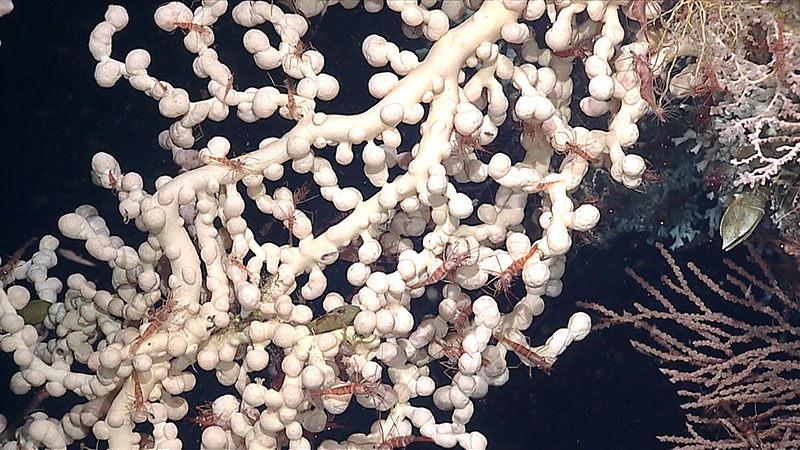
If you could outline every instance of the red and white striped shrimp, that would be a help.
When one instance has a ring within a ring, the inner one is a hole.
[[[295,63],[299,66],[301,62],[310,62],[310,58],[308,55],[304,55],[304,53],[312,48],[310,44],[305,44],[298,36],[297,42],[294,44],[292,52],[288,56],[296,58]]]
[[[187,33],[194,32],[206,39],[210,37],[211,29],[212,28],[199,24],[188,22],[177,21],[172,23],[176,27]]]
[[[248,269],[245,263],[243,262],[242,258],[231,255],[229,255],[228,260],[231,266],[237,269],[249,279],[257,279],[256,275]]]
[[[246,173],[251,173],[252,171],[246,166],[246,162],[241,157],[230,159],[224,156],[219,157],[207,155],[203,157],[205,163],[212,163],[217,165],[221,165],[227,167],[233,171],[238,171]]]
[[[169,319],[170,315],[175,309],[177,305],[177,300],[173,298],[168,298],[163,302],[162,306],[157,309],[152,318],[148,326],[145,330],[133,343],[130,348],[130,353],[134,354],[144,342],[152,336],[160,328],[165,325]]]
[[[507,296],[509,291],[510,285],[514,278],[520,274],[525,264],[538,250],[538,243],[534,243],[525,255],[515,260],[498,275],[493,284],[494,288],[494,295],[496,296],[498,292],[502,292]]]
[[[319,398],[323,396],[340,396],[351,395],[374,396],[378,396],[376,383],[362,382],[349,382],[344,384],[323,389],[312,389],[308,391],[312,398]]]
[[[563,143],[559,142],[555,139],[552,140],[552,144],[553,148],[557,153],[566,154],[572,153],[593,164],[599,164],[600,160],[592,156],[584,149],[592,143],[588,143],[580,145],[574,142],[574,137],[568,133],[568,137]]]
[[[287,103],[285,106],[286,115],[284,117],[290,120],[298,121],[304,118],[304,112],[302,107],[298,103],[295,97],[296,93],[295,83],[287,77],[285,81],[287,92]]]
[[[421,436],[406,435],[408,436],[399,436],[390,438],[386,440],[379,445],[376,450],[387,450],[404,449],[409,445],[413,443],[420,442],[434,442],[432,438]]]
[[[565,58],[578,57],[582,59],[586,59],[592,51],[594,44],[600,36],[600,32],[602,29],[602,23],[598,23],[594,32],[588,34],[570,47],[566,49],[558,51],[552,51],[552,54],[561,58]]]
[[[492,151],[483,147],[478,139],[470,135],[462,135],[456,131],[455,136],[455,147],[458,151],[459,156],[465,157],[471,153],[476,152],[492,154]]]
[[[144,422],[147,418],[148,412],[140,382],[138,372],[134,370],[131,376],[132,377],[134,392],[134,398],[133,407],[131,411],[131,419],[136,423]]]
[[[536,182],[523,186],[523,190],[527,193],[534,193],[543,191],[551,187],[564,182],[564,180],[555,180],[545,181],[544,180]]]
[[[299,205],[313,198],[308,198],[309,190],[308,183],[305,183],[300,186],[293,192],[290,204],[289,211],[282,210],[281,212],[286,216],[284,223],[285,227],[289,232],[289,246],[293,245],[294,228],[298,219],[302,219],[304,215],[298,208]]]
[[[209,401],[207,401],[202,404],[196,407],[197,415],[193,417],[187,419],[192,423],[196,424],[204,429],[217,424],[217,418],[213,411],[213,404]]]
[[[653,113],[658,119],[662,123],[666,122],[666,119],[664,110],[657,100],[655,94],[655,78],[654,73],[647,58],[643,55],[631,54],[640,82],[640,95],[650,106]]]
[[[450,275],[459,267],[472,257],[472,252],[469,248],[464,252],[459,252],[455,250],[454,246],[447,246],[450,250],[446,257],[440,266],[424,280],[409,286],[411,290],[427,286],[438,282]]]
[[[464,352],[462,344],[463,337],[458,334],[452,334],[452,333],[442,338],[434,338],[433,342],[440,346],[444,357],[447,361],[440,361],[444,374],[452,379],[453,377],[450,372],[454,373],[458,372],[458,363],[459,359]]]
[[[647,32],[647,6],[648,0],[633,0],[629,6],[629,13],[631,17],[639,23],[640,27],[640,32],[644,37],[647,42],[649,42],[649,38]]]
[[[503,335],[499,337],[500,342],[508,346],[520,359],[522,363],[530,367],[535,367],[543,371],[545,374],[550,375],[552,364],[550,363],[543,357],[537,353],[531,348],[526,345],[521,344]]]
[[[469,317],[472,313],[472,303],[470,302],[459,310],[458,314],[451,320],[454,328],[459,335],[463,335],[469,325]]]

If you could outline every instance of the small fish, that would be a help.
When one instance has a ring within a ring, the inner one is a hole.
[[[57,253],[66,259],[88,267],[96,267],[96,263],[81,256],[72,250],[59,248],[57,251]]]
[[[345,328],[353,324],[355,318],[362,309],[358,306],[346,304],[342,306],[335,308],[324,315],[315,319],[310,323],[307,326],[313,334],[320,334]]]
[[[720,233],[722,240],[722,250],[729,251],[747,239],[757,227],[763,217],[768,196],[768,189],[762,185],[750,191],[735,194],[734,199],[725,211],[720,223]]]
[[[51,303],[45,300],[39,299],[33,299],[25,307],[18,311],[23,318],[25,323],[35,325],[44,321],[48,314]]]

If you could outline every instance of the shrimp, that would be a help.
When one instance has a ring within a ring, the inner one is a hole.
[[[456,132],[455,142],[455,146],[458,150],[459,156],[466,157],[469,153],[476,152],[488,154],[493,153],[481,145],[478,139],[472,136],[462,135]]]
[[[781,232],[781,237],[782,239],[778,241],[780,247],[787,255],[795,257],[800,257],[800,240],[795,239],[789,235]]]
[[[286,113],[288,117],[284,116],[289,119],[297,121],[303,118],[304,116],[302,109],[298,104],[295,98],[295,87],[293,82],[291,82],[289,78],[286,78],[285,82],[287,90],[287,96]]]
[[[520,138],[529,138],[531,139],[542,134],[542,128],[541,123],[532,123],[529,121],[521,121],[517,122],[516,129],[520,130],[521,132]],[[517,98],[515,101],[519,99]]]
[[[248,171],[245,161],[241,158],[228,159],[228,158],[223,156],[219,157],[208,155],[204,157],[208,160],[206,161],[227,167],[232,170],[237,171]]]
[[[377,387],[374,383],[360,382],[350,382],[324,389],[312,389],[308,391],[312,398],[319,398],[323,396],[340,396],[351,395],[374,396],[378,396]]]
[[[521,344],[503,335],[499,339],[502,343],[508,346],[520,359],[522,363],[530,367],[535,367],[543,371],[545,374],[550,375],[552,364],[532,349],[526,345]]]
[[[377,450],[385,450],[404,449],[409,445],[413,443],[420,442],[434,442],[432,438],[421,436],[417,436],[409,435],[407,436],[399,436],[388,439],[381,443],[377,448]]]
[[[514,277],[520,274],[525,264],[538,250],[538,243],[534,243],[525,255],[515,260],[504,270],[498,275],[493,284],[495,290],[494,295],[502,291],[507,297],[510,285]]]
[[[309,200],[308,196],[309,190],[308,184],[309,183],[305,182],[293,192],[293,202],[297,205],[301,204],[307,200]]]
[[[468,250],[462,253],[456,252],[453,248],[451,250],[440,266],[424,280],[414,284],[408,287],[412,290],[430,285],[439,282],[447,276],[452,274],[455,270],[467,261],[471,255],[471,251]]]
[[[564,135],[568,136],[566,140],[562,143],[555,138],[552,141],[552,148],[558,153],[572,153],[593,164],[599,164],[600,160],[590,155],[584,148],[591,144],[590,142],[582,145],[575,143],[573,135],[568,130],[563,130]]]
[[[660,184],[662,181],[660,174],[652,167],[648,167],[642,175],[642,184],[644,188],[652,184]]]
[[[289,233],[289,244],[293,246],[292,237],[294,234],[294,229],[296,222],[298,219],[297,215],[298,211],[297,207],[301,204],[311,199],[312,198],[308,198],[309,188],[307,183],[304,183],[293,192],[290,211],[286,212],[285,226]],[[302,216],[302,211],[300,215]]]
[[[136,423],[144,422],[147,418],[148,412],[140,382],[138,372],[134,370],[131,376],[133,381],[134,397],[133,408],[131,412],[131,419]]]
[[[469,317],[472,313],[472,302],[464,306],[452,320],[453,326],[459,335],[463,335],[465,332],[469,324]]]
[[[595,32],[586,36],[577,42],[572,46],[566,49],[558,51],[553,51],[552,54],[561,58],[565,58],[578,57],[584,60],[591,53],[593,46],[597,39],[602,28],[602,26],[599,22]]]
[[[720,419],[713,420],[725,426],[732,435],[739,437],[739,439],[746,440],[750,449],[759,449],[764,448],[764,444],[756,428],[757,423],[753,417],[742,417],[737,411],[733,410],[728,402],[723,402],[719,406],[728,414],[729,418],[726,422]]]
[[[573,47],[568,48],[564,50],[557,51],[553,51],[552,54],[561,58],[565,58],[578,57],[584,60],[588,55],[594,40],[594,36],[589,36],[576,43]]]
[[[719,83],[718,78],[714,69],[709,63],[704,63],[698,67],[700,75],[690,89],[693,96],[707,96],[705,103],[710,101],[713,102],[713,94],[719,92],[723,92],[724,90]]]
[[[298,38],[296,43],[295,43],[293,51],[291,54],[298,59],[298,61],[302,62],[303,60],[303,56],[304,52],[308,49],[308,45],[307,47],[300,38]]]
[[[306,35],[306,43],[298,35],[296,42],[291,47],[291,51],[286,55],[289,57],[287,63],[296,65],[294,67],[299,67],[301,63],[305,63],[311,66],[311,56],[304,54],[309,50],[313,50],[314,48],[310,41],[319,29],[319,24],[316,27],[312,29],[310,33]],[[299,11],[294,12],[304,17],[306,16]],[[324,8],[327,9],[327,4]],[[324,15],[324,9],[322,13]]]
[[[8,260],[7,262],[0,266],[0,281],[6,282],[9,275],[14,269],[16,265],[20,260],[22,256],[29,246],[33,244],[36,241],[37,237],[32,237],[27,241],[17,250],[13,254]]]
[[[653,71],[646,57],[632,53],[632,56],[640,82],[640,95],[649,105],[653,113],[658,119],[662,123],[666,122],[665,114],[663,108],[658,102],[655,95],[655,83]]]
[[[177,305],[177,299],[168,298],[156,311],[150,323],[143,333],[133,343],[130,348],[130,354],[134,354],[144,342],[148,339],[160,328],[168,321],[170,315],[175,309]]]
[[[397,399],[393,391],[380,384],[380,381],[368,381],[360,378],[357,373],[353,373],[351,367],[347,361],[343,360],[345,367],[345,371],[350,374],[348,382],[327,388],[319,389],[309,389],[308,393],[312,400],[318,400],[324,397],[334,396],[335,397],[342,397],[349,402],[352,396],[358,396],[358,402],[366,407],[373,408],[377,411],[383,411],[387,410],[396,403]]]
[[[632,0],[629,6],[628,13],[640,26],[639,33],[644,36],[645,41],[649,43],[649,37],[647,31],[648,17],[648,2],[651,0]],[[660,11],[660,7],[656,5],[657,10]]]
[[[109,170],[107,175],[109,184],[110,184],[111,188],[114,193],[118,192],[121,185],[121,180],[115,176],[112,170]]]
[[[464,352],[462,344],[463,337],[459,333],[453,334],[452,333],[441,339],[434,338],[433,342],[440,346],[442,354],[448,360],[439,362],[444,369],[445,375],[452,379],[453,377],[448,371],[458,372],[458,363],[459,359]]]
[[[252,279],[256,278],[256,274],[255,274],[249,270],[243,261],[242,258],[231,255],[229,255],[228,259],[231,266],[232,266],[238,269],[243,273],[246,274],[246,277]]]
[[[531,184],[523,186],[523,190],[527,193],[534,193],[543,191],[553,186],[563,182],[563,180],[554,180],[550,181],[541,181],[535,182]]]
[[[167,94],[168,90],[168,89],[167,85],[163,82],[162,81],[158,81],[156,84],[161,90],[162,91],[158,94],[159,96],[158,98],[162,97]]]
[[[197,413],[195,417],[188,418],[189,421],[199,426],[204,429],[217,424],[217,418],[213,411],[213,407],[211,402],[207,401],[202,404],[196,407]]]
[[[222,101],[224,102],[227,98],[228,95],[232,88],[233,84],[234,78],[233,74],[230,74],[227,81]]]
[[[212,30],[209,27],[191,22],[184,22],[178,21],[173,23],[174,25],[182,30],[187,33],[194,32],[206,38],[208,37]]]
[[[387,411],[398,402],[398,398],[394,391],[386,385],[382,384],[380,378],[366,379],[361,376],[363,365],[366,361],[358,356],[343,356],[349,351],[343,345],[339,353],[342,357],[337,360],[337,364],[341,364],[341,369],[347,376],[347,381],[331,387],[320,389],[312,389],[308,391],[311,399],[318,399],[323,396],[340,396],[350,400],[350,396],[357,396],[359,403],[365,407],[382,411]]]

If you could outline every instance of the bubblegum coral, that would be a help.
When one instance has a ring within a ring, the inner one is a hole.
[[[361,406],[386,412],[367,433],[351,434],[344,443],[324,439],[318,448],[396,448],[424,440],[443,447],[486,448],[485,436],[468,428],[476,400],[509,379],[508,352],[528,366],[547,371],[572,342],[585,338],[591,323],[580,311],[543,343],[528,344],[523,333],[544,309],[543,296],[558,296],[572,232],[592,230],[601,215],[593,204],[575,205],[570,194],[590,170],[606,170],[625,187],[638,187],[646,167],[643,158],[623,152],[638,140],[637,123],[654,104],[648,100],[649,45],[644,38],[626,44],[619,12],[646,22],[657,10],[588,0],[547,6],[543,0],[447,3],[438,10],[412,2],[387,1],[407,31],[433,43],[422,58],[373,33],[362,42],[362,55],[371,67],[391,67],[370,77],[367,88],[377,103],[364,111],[344,116],[325,111],[347,81],[324,73],[325,57],[304,42],[309,18],[324,12],[324,2],[293,2],[294,12],[266,1],[243,1],[230,10],[233,22],[248,29],[242,42],[258,68],[286,77],[284,86],[246,87],[225,63],[215,35],[228,8],[227,2],[205,1],[194,12],[181,3],[168,3],[155,10],[155,23],[166,33],[181,29],[195,75],[207,81],[208,98],[193,101],[185,88],[149,73],[151,53],[135,48],[122,61],[112,58],[113,42],[129,23],[126,9],[111,5],[89,40],[98,85],[109,88],[122,79],[158,102],[159,114],[175,121],[158,139],[181,170],[175,176],[161,175],[150,192],[142,175],[124,169],[109,152],[92,157],[92,181],[114,193],[121,217],[147,236],[134,246],[113,235],[96,208],[84,204],[58,221],[65,237],[84,242],[86,252],[112,269],[109,287],[75,273],[62,282],[52,275],[61,242],[51,235],[40,239],[30,260],[16,253],[3,268],[0,293],[2,347],[19,367],[10,384],[17,394],[42,386],[53,398],[71,392],[84,399],[59,419],[38,411],[17,429],[13,446],[63,448],[92,434],[113,448],[183,448],[176,422],[190,414],[204,426],[201,448],[311,448],[305,432],[319,433],[355,399]],[[225,120],[232,109],[247,125],[266,119],[292,126],[284,133],[267,132],[254,151],[233,146],[233,137],[211,136],[200,150],[193,149],[201,122]],[[237,393],[219,396],[196,416],[183,396],[197,387],[192,365],[216,373],[217,380]],[[586,81],[587,92],[579,104],[583,115],[608,119],[605,130],[570,126],[574,77]],[[509,120],[509,108],[523,151],[482,155]],[[300,205],[307,190],[343,214],[324,226]],[[341,174],[358,156],[366,183],[346,183]],[[526,293],[510,308],[504,307],[510,283],[520,277]],[[438,422],[419,399],[431,396],[438,411],[453,411],[449,422]],[[485,204],[470,185],[489,181],[499,187]],[[541,42],[529,27],[547,14],[552,24]],[[439,303],[435,314],[415,314],[422,297]],[[435,379],[430,365],[445,359],[451,378]],[[345,271],[350,288],[331,282],[331,271]],[[585,56],[585,77],[571,72],[580,56]],[[537,206],[543,211],[534,225],[524,214]],[[32,308],[47,303],[43,319],[34,319]],[[383,1],[364,1],[367,11],[381,10]],[[281,224],[260,232],[273,218]]]

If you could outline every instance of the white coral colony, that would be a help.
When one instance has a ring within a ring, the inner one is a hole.
[[[272,1],[240,1],[228,12],[228,1],[203,0],[194,10],[176,1],[157,7],[154,22],[195,56],[191,70],[206,82],[210,98],[195,101],[186,89],[149,72],[151,57],[147,49],[134,49],[121,60],[112,57],[115,34],[125,32],[129,14],[121,6],[110,6],[88,41],[98,86],[111,87],[122,79],[157,102],[160,115],[176,120],[158,139],[183,169],[178,176],[161,176],[151,188],[138,173],[126,170],[110,153],[97,153],[92,161],[92,180],[118,197],[120,217],[148,235],[142,242],[127,243],[113,234],[95,208],[84,205],[63,216],[57,225],[64,237],[84,242],[86,253],[111,269],[110,291],[75,273],[63,283],[50,275],[60,241],[50,235],[36,242],[32,256],[10,261],[0,292],[2,347],[19,367],[10,384],[18,395],[42,386],[54,398],[71,392],[82,398],[60,419],[37,411],[16,431],[12,448],[65,448],[92,435],[110,449],[193,448],[181,439],[178,423],[187,416],[203,424],[202,449],[312,448],[305,432],[322,433],[328,422],[360,405],[383,412],[372,428],[351,434],[344,443],[323,439],[318,449],[384,449],[426,440],[445,448],[484,449],[488,440],[468,424],[475,411],[474,401],[508,380],[511,358],[546,371],[570,345],[588,335],[590,316],[578,311],[545,342],[530,343],[524,332],[544,310],[544,296],[558,296],[573,232],[591,230],[601,217],[595,205],[574,203],[570,195],[589,171],[602,170],[629,189],[638,186],[646,165],[641,157],[624,152],[639,138],[637,123],[650,109],[633,57],[647,60],[648,41],[625,42],[618,2],[520,0],[447,2],[387,0],[386,6],[433,45],[424,59],[378,35],[369,35],[361,45],[363,59],[379,71],[367,85],[375,105],[358,114],[340,115],[326,108],[343,81],[325,73],[325,57],[305,41],[307,19]],[[286,86],[249,86],[234,75],[215,48],[216,26],[228,13],[245,31],[242,44],[260,70],[283,70]],[[256,150],[234,149],[226,136],[211,136],[197,152],[193,128],[208,119],[221,122],[233,111],[246,124],[272,118],[293,123],[284,135],[263,137]],[[586,56],[588,91],[579,104],[584,114],[608,118],[606,130],[570,126],[576,44]],[[196,388],[196,370],[214,371],[219,384],[236,388],[196,410],[185,397]],[[522,126],[515,132],[525,153],[519,162],[500,151],[481,155],[511,120]],[[337,168],[351,164],[358,153],[371,194],[341,186]],[[312,197],[343,213],[333,224],[315,229],[303,202]],[[265,239],[244,209],[256,210],[283,227],[281,239]],[[52,303],[42,324],[27,323],[20,313],[34,298]],[[494,198],[483,204],[465,193],[464,185],[490,180],[497,187]],[[412,315],[415,299],[424,295],[439,302],[434,316]],[[543,209],[535,234],[521,226],[529,202]],[[298,0],[295,7],[311,17],[337,1]],[[531,29],[547,11],[552,24],[540,49]],[[347,286],[329,279],[331,264],[346,264]],[[451,415],[443,422],[419,401],[430,396],[436,408]],[[513,280],[520,296],[511,309],[504,298]],[[292,174],[308,174],[314,180],[303,188],[292,180]],[[383,0],[363,0],[369,12],[382,9]],[[414,126],[422,137],[412,141],[402,132]],[[431,369],[443,362],[450,379]],[[282,384],[263,379],[280,371]],[[339,0],[343,7],[355,7],[355,0]],[[550,165],[557,152],[561,165]]]

